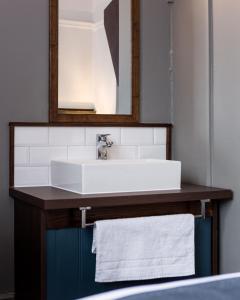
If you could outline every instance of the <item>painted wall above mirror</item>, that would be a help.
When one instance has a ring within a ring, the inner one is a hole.
[[[139,0],[50,0],[50,117],[50,122],[138,122],[139,112]]]

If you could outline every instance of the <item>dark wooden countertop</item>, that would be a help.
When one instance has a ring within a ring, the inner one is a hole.
[[[195,201],[207,199],[216,200],[228,200],[232,199],[233,195],[232,191],[228,189],[224,189],[188,184],[183,184],[181,190],[169,190],[145,192],[120,193],[83,195],[66,191],[56,188],[48,186],[46,187],[32,187],[10,188],[10,195],[16,200],[20,200],[44,210],[66,209],[90,206],[93,208],[98,208],[134,205],[159,204],[161,203]]]

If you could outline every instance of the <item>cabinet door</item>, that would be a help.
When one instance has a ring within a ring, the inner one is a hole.
[[[48,230],[47,235],[47,300],[71,300],[90,295],[95,294],[109,290],[136,285],[157,283],[176,280],[184,278],[177,278],[142,281],[113,283],[95,283],[94,279],[95,275],[95,255],[91,253],[92,235],[92,228],[82,229],[74,229]],[[195,228],[195,242],[196,264],[196,277],[211,275],[211,218],[205,220],[201,219],[196,219]]]

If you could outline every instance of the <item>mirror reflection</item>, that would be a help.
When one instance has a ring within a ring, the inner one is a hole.
[[[127,115],[132,114],[132,39],[131,0],[59,0],[59,14],[58,71],[58,109],[64,113],[75,114],[116,114]]]

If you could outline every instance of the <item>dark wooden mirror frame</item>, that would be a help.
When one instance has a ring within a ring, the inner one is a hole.
[[[122,115],[86,114],[66,113],[58,108],[58,0],[49,0],[50,16],[49,14],[50,20],[50,80],[49,103],[49,122],[54,123],[100,123],[98,124],[107,123],[129,123],[131,124],[139,122],[140,92],[140,20],[140,7],[139,0],[132,0],[132,113],[128,115]]]

